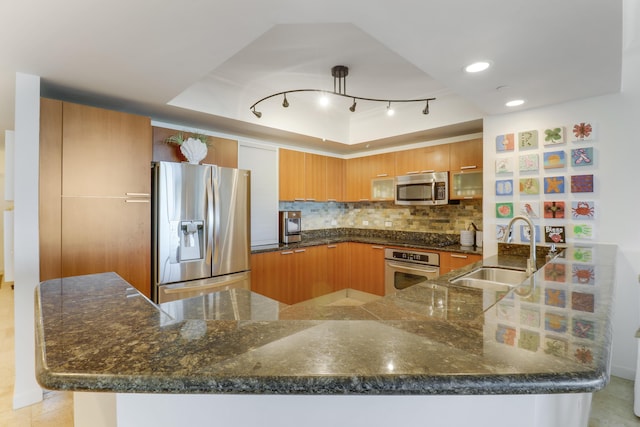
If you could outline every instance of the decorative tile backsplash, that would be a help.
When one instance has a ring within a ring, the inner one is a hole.
[[[481,228],[483,219],[482,212],[482,200],[464,200],[457,204],[453,204],[437,206],[399,206],[391,202],[360,202],[356,203],[316,202],[279,202],[279,210],[300,210],[302,214],[302,227],[303,231],[334,228],[352,228],[436,233],[457,234],[461,230],[465,230],[473,223]]]

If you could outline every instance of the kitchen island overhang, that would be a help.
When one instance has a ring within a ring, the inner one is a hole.
[[[611,316],[616,250],[614,245],[591,245],[596,262],[577,262],[570,257],[574,248],[543,266],[533,275],[533,292],[472,290],[450,284],[450,274],[429,283],[419,284],[392,295],[354,307],[287,306],[247,290],[237,289],[160,305],[153,304],[113,272],[43,282],[36,291],[37,377],[44,388],[90,392],[77,394],[79,403],[85,397],[115,393],[120,401],[138,401],[140,395],[157,395],[156,403],[175,398],[184,404],[186,396],[209,396],[216,402],[224,395],[250,396],[367,397],[436,396],[455,398],[484,395],[499,398],[519,396],[556,407],[563,401],[578,411],[590,406],[590,395],[608,383],[611,346]],[[434,310],[433,304],[444,303],[433,296],[446,291],[445,311]],[[487,411],[495,406],[483,399]],[[493,259],[485,259],[484,265],[498,262]],[[479,263],[456,273],[477,268]]]

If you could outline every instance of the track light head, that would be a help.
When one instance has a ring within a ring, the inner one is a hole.
[[[389,102],[387,108],[387,114],[388,116],[392,116],[396,113],[395,112],[393,108],[391,108],[391,102]]]
[[[351,112],[355,112],[356,108],[356,100],[354,97],[353,102],[353,103],[349,108],[349,109]]]
[[[429,101],[426,101],[426,103],[425,107],[422,111],[422,112],[424,115],[428,115],[429,113]]]
[[[261,118],[262,117],[262,113],[260,112],[255,110],[255,107],[252,108],[252,112],[257,118]]]
[[[289,103],[286,96],[286,92],[284,95],[284,99],[282,105],[285,108],[289,107]]]

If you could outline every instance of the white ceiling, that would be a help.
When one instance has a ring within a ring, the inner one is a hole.
[[[481,117],[509,112],[503,103],[515,97],[527,100],[523,108],[533,108],[620,91],[621,78],[622,38],[622,0],[426,0],[324,0],[315,2],[295,0],[186,0],[179,2],[107,0],[0,0],[0,94],[0,127],[12,130],[15,72],[41,75],[44,95],[150,115],[157,120],[245,136],[272,138],[340,153],[456,135],[481,130]],[[273,98],[258,105],[263,117],[256,119],[248,108],[259,99],[276,92],[307,88],[333,90],[330,68],[335,65],[348,65],[347,93],[360,97],[391,99],[436,97],[427,116],[420,113],[425,104],[398,104],[398,114],[390,119],[382,116],[386,106],[359,101],[355,114],[348,111],[351,100],[338,98],[328,111],[318,111],[309,94],[289,94],[290,108],[281,108],[282,98]],[[490,60],[494,66],[480,75],[463,73],[462,66],[479,59]]]

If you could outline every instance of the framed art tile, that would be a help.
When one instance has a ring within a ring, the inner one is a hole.
[[[565,201],[544,201],[543,206],[544,218],[548,218],[552,219],[557,218],[565,218]]]
[[[551,145],[562,144],[566,142],[565,135],[565,129],[562,125],[561,126],[549,128],[544,130],[544,145]]]
[[[499,218],[512,218],[514,214],[513,213],[513,203],[511,202],[507,202],[505,203],[496,203],[496,217]]]
[[[594,219],[596,214],[595,201],[571,201],[571,214],[574,219],[579,219],[583,220],[588,219]]]
[[[594,248],[590,247],[575,247],[570,249],[568,252],[567,258],[571,260],[582,262],[592,262],[594,258]]]
[[[571,193],[591,192],[595,191],[594,190],[593,174],[587,175],[575,175],[571,176]]]
[[[527,225],[521,225],[520,228],[520,241],[524,243],[529,243],[531,240],[531,234],[530,227]],[[535,238],[536,243],[541,241],[540,236],[540,229],[538,225],[534,225],[535,230],[536,234],[536,240]]]
[[[587,346],[579,345],[573,346],[571,351],[575,360],[576,361],[584,365],[589,365],[589,366],[593,365],[594,359],[593,349],[592,349]]]
[[[538,154],[529,154],[525,155],[519,155],[519,169],[521,172],[538,171],[539,165]]]
[[[498,152],[513,151],[515,147],[514,133],[510,133],[496,136],[496,151]]]
[[[595,296],[591,293],[577,292],[573,291],[571,295],[571,308],[574,310],[588,312],[594,312],[595,302]]]
[[[575,167],[585,166],[589,166],[593,165],[594,156],[593,151],[593,147],[587,147],[583,148],[571,149],[571,165]]]
[[[507,225],[505,224],[499,224],[497,225],[496,226],[496,240],[500,240],[499,241],[503,240],[506,234]]]
[[[514,173],[513,160],[511,157],[505,157],[507,158],[502,158],[496,159],[495,163],[496,167],[496,174],[501,174]]]
[[[595,127],[592,123],[588,122],[579,122],[574,124],[572,128],[572,140],[575,142],[590,141],[595,139]]]
[[[580,239],[593,239],[594,233],[593,226],[589,224],[574,224],[572,227],[573,233],[573,237]]]
[[[504,180],[497,180],[496,183],[496,195],[498,196],[502,196],[513,195],[513,180],[511,179],[506,179]]]
[[[512,302],[502,301],[495,305],[497,309],[496,311],[496,315],[498,319],[506,321],[513,322],[516,320],[516,313],[515,308]]]
[[[540,343],[540,335],[538,332],[525,330],[521,330],[520,335],[518,341],[518,347],[527,350],[534,352],[538,350]]]
[[[572,319],[572,333],[575,338],[594,340],[595,336],[595,323],[593,320],[577,318]]]
[[[508,326],[502,325],[498,325],[496,331],[496,342],[507,345],[514,346],[515,344],[516,332],[515,328]]]
[[[529,201],[520,203],[520,210],[519,210],[521,214],[533,219],[536,219],[540,217],[540,206],[539,202],[535,201]]]
[[[520,150],[535,149],[538,147],[538,130],[529,130],[531,131],[518,132],[518,146]]]
[[[540,326],[540,313],[538,309],[528,308],[522,308],[520,312],[520,323],[525,326],[534,327],[536,328]]]
[[[566,157],[564,151],[553,151],[549,152],[543,152],[543,165],[544,169],[562,168],[566,166]]]
[[[544,280],[549,281],[562,283],[566,282],[566,265],[558,263],[549,263],[544,266]]]
[[[564,176],[554,176],[552,177],[544,177],[543,183],[544,189],[544,194],[561,194],[565,192],[565,180]]]
[[[555,243],[553,244],[562,243],[566,243],[566,239],[565,228],[564,226],[545,226],[545,237],[544,241],[547,243]]]
[[[595,265],[589,264],[579,264],[577,263],[572,265],[572,283],[576,284],[585,285],[594,285],[596,276]]]
[[[536,195],[540,193],[540,186],[538,178],[519,178],[519,190],[520,194],[529,195]]]

